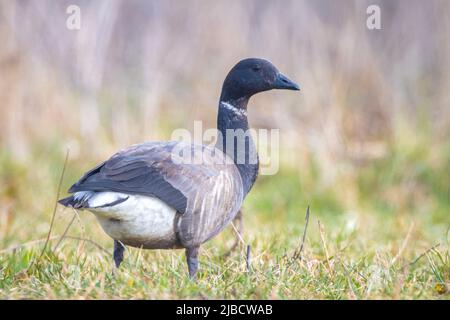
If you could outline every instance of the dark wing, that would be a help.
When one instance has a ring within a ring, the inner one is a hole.
[[[157,197],[181,213],[188,211],[193,211],[200,197],[207,196],[213,187],[219,183],[224,184],[223,176],[228,178],[224,186],[237,192],[237,196],[233,195],[239,202],[239,207],[242,200],[241,182],[239,174],[234,165],[226,165],[209,161],[196,162],[192,160],[186,163],[178,156],[180,149],[180,143],[174,142],[151,142],[133,146],[117,153],[108,160],[88,172],[76,183],[69,189],[70,193],[81,191],[113,191],[128,194],[136,194]],[[201,155],[209,147],[188,144],[184,144],[183,148],[187,148],[191,151],[201,151],[195,155]],[[237,212],[233,205],[231,210]]]
[[[169,165],[170,161],[170,156],[171,144],[151,143],[133,146],[116,154],[105,162],[89,171],[76,183],[69,190],[70,193],[81,191],[113,191],[128,194],[136,194],[156,197],[162,200],[174,208],[181,213],[185,212],[187,204],[187,199],[180,191],[165,180],[164,171],[169,171],[173,168]]]

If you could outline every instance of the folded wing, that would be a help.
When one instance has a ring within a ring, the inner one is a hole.
[[[182,214],[178,227],[180,240],[186,245],[196,245],[202,243],[216,234],[235,216],[241,205],[243,198],[242,180],[236,167],[229,158],[219,150],[212,147],[175,142],[151,142],[132,146],[117,153],[108,160],[89,171],[76,183],[69,189],[70,193],[82,191],[109,191],[157,197]]]

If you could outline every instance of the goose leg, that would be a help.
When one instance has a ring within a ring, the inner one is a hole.
[[[189,276],[191,279],[195,279],[198,269],[198,255],[199,247],[192,247],[190,248],[186,248],[186,259],[188,267],[189,272]]]
[[[123,244],[116,240],[114,240],[114,246],[113,257],[115,264],[116,268],[120,268],[119,267],[124,258],[124,248]]]

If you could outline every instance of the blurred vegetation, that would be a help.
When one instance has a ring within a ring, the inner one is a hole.
[[[450,266],[449,246],[450,210],[450,92],[448,88],[450,73],[450,10],[448,1],[429,1],[425,7],[420,1],[378,1],[382,11],[382,30],[370,31],[365,28],[367,1],[111,1],[0,1],[0,191],[0,298],[344,298],[449,298]],[[204,127],[215,127],[217,101],[224,75],[236,61],[249,56],[266,57],[302,86],[301,94],[269,92],[252,99],[249,112],[252,128],[280,128],[280,172],[275,176],[261,176],[245,203],[245,241],[252,245],[252,273],[245,273],[244,245],[227,259],[220,258],[235,238],[231,228],[204,246],[201,259],[201,272],[198,284],[188,282],[182,252],[129,250],[123,267],[113,278],[111,256],[90,242],[75,238],[89,239],[111,252],[113,245],[90,214],[58,208],[49,249],[40,256],[50,224],[66,150],[71,149],[62,188],[66,190],[82,173],[124,146],[147,140],[167,140],[175,128],[193,129],[193,120],[204,120]],[[66,6],[75,3],[81,7],[82,29],[74,32],[65,28]],[[312,211],[302,260],[291,263],[288,259],[298,248],[305,223],[304,216],[308,204]],[[56,249],[59,238],[74,217],[68,236]]]

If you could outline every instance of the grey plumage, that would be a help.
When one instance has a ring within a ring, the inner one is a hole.
[[[220,150],[208,146],[188,144],[172,141],[170,142],[149,142],[132,146],[117,153],[108,160],[88,172],[70,188],[69,192],[91,191],[95,192],[108,191],[113,191],[131,195],[136,194],[157,197],[178,211],[181,215],[174,227],[179,243],[183,247],[198,246],[218,233],[235,217],[242,203],[243,197],[242,183],[239,172],[233,162]],[[203,161],[197,164],[191,162],[183,163],[183,159],[177,153],[180,149],[186,153],[190,152],[194,157],[202,157]],[[76,201],[72,198],[72,206],[79,208],[88,208],[85,198],[81,198]],[[64,205],[68,204],[67,198],[60,201]]]

